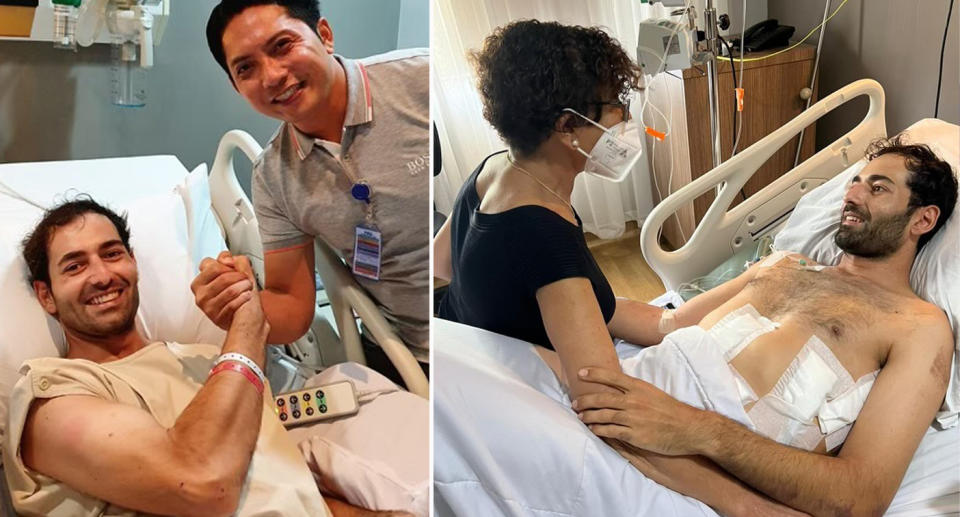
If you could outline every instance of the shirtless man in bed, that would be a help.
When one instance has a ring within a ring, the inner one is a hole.
[[[757,432],[719,414],[683,404],[647,382],[603,368],[583,368],[580,379],[616,388],[620,393],[591,393],[574,400],[574,408],[595,434],[628,445],[620,451],[651,479],[730,513],[754,513],[731,501],[740,490],[754,490],[789,507],[816,515],[880,515],[890,505],[915,450],[943,400],[948,382],[954,341],[947,318],[939,308],[920,299],[910,288],[909,275],[916,253],[949,219],[957,198],[957,184],[950,167],[924,146],[910,146],[894,140],[874,144],[868,152],[869,163],[852,181],[843,200],[842,218],[834,240],[845,253],[837,267],[823,267],[798,254],[787,254],[755,264],[738,277],[692,300],[664,319],[664,330],[695,325],[728,338],[726,359],[739,378],[741,401]],[[825,412],[820,402],[836,395],[838,383],[845,383],[844,402]],[[857,420],[853,428],[828,420],[839,415]],[[656,333],[649,342],[659,342],[664,334]]]
[[[170,515],[333,515],[342,517],[402,514],[372,512],[321,496],[303,457],[273,413],[255,368],[234,359],[239,354],[261,369],[264,365],[266,336],[270,332],[247,259],[237,259],[237,268],[252,286],[234,302],[235,312],[223,345],[174,345],[147,341],[134,326],[139,303],[137,267],[125,218],[89,199],[78,199],[51,209],[23,243],[31,283],[41,306],[60,323],[68,344],[67,357],[33,359],[20,368],[23,375],[12,392],[3,448],[4,468],[16,511],[24,515],[125,515],[130,512]],[[222,363],[230,368],[210,370],[219,353],[233,353]]]

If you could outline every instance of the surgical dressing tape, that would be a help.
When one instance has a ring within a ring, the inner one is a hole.
[[[823,433],[833,433],[848,425],[852,424],[862,408],[877,376],[880,371],[875,371],[861,377],[852,388],[841,395],[827,402],[818,413],[819,426]]]
[[[668,334],[676,330],[678,325],[675,316],[675,309],[663,309],[658,325],[658,331],[663,334]]]
[[[865,375],[855,382],[827,345],[818,336],[811,336],[769,392],[760,398],[734,367],[730,364],[743,405],[755,402],[748,413],[758,432],[784,444],[811,450],[825,439],[828,451],[842,444],[852,424],[856,420],[878,372]],[[752,305],[748,304],[729,313],[708,331],[719,343],[728,365],[744,348],[760,336],[779,327],[778,323],[765,318]]]
[[[781,325],[763,316],[749,303],[742,307],[730,312],[714,325],[708,332],[722,345],[725,361],[730,362],[750,343],[760,336],[774,330]]]
[[[770,395],[772,405],[786,416],[802,421],[808,421],[814,417],[825,399],[827,394],[833,387],[839,377],[826,363],[819,355],[811,351],[807,344],[801,351],[777,382]]]

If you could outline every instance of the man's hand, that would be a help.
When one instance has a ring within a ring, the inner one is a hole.
[[[244,300],[230,315],[231,321],[229,327],[230,332],[239,332],[254,336],[259,340],[265,342],[270,330],[270,326],[266,319],[261,302],[260,292],[256,287],[256,281],[248,257],[241,256],[231,259],[237,272],[243,274],[251,288],[239,294],[228,306],[238,300]]]
[[[580,419],[598,436],[618,440],[635,447],[665,455],[683,455],[694,454],[698,438],[694,435],[697,421],[703,411],[678,401],[653,385],[622,373],[595,367],[580,369],[579,376],[582,381],[600,384],[614,388],[621,393],[592,393],[577,398],[573,403],[573,409],[579,412]]]
[[[251,291],[255,284],[253,277],[237,270],[237,258],[232,256],[229,251],[223,251],[218,255],[217,259],[205,258],[199,266],[199,273],[191,284],[191,289],[194,294],[196,304],[210,320],[223,330],[229,330],[236,310],[252,298]]]

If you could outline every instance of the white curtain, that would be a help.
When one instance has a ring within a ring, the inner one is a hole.
[[[640,21],[651,16],[653,9],[640,1],[612,0],[438,0],[433,11],[433,23],[431,95],[432,112],[439,134],[444,172],[435,180],[435,204],[439,211],[449,214],[460,187],[486,155],[507,147],[482,116],[482,104],[476,89],[475,75],[467,60],[468,51],[481,48],[483,39],[496,28],[513,20],[530,19],[559,22],[564,24],[601,27],[617,40],[632,58],[636,58],[637,30]],[[626,180],[618,184],[582,174],[578,176],[571,200],[583,220],[585,230],[605,239],[615,238],[623,233],[627,221],[636,220],[640,225],[652,208],[649,156],[645,149],[644,156]],[[639,102],[635,102],[633,117],[638,117]]]

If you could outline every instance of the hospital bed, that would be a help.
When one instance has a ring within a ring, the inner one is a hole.
[[[203,257],[215,257],[224,249],[249,256],[260,284],[263,278],[263,254],[252,206],[237,181],[233,165],[236,150],[252,161],[263,150],[248,133],[234,130],[222,137],[209,176],[205,164],[189,172],[174,156],[154,156],[0,165],[0,300],[0,422],[0,437],[6,421],[7,398],[19,375],[16,370],[25,359],[65,354],[65,339],[56,322],[42,311],[26,282],[25,265],[20,257],[20,241],[39,219],[43,211],[35,205],[46,207],[85,193],[116,210],[128,213],[133,251],[138,263],[141,302],[136,324],[148,338],[189,343],[200,342],[221,343],[226,334],[206,318],[195,305],[189,286]],[[316,245],[317,268],[334,315],[337,328],[335,333],[319,309],[308,334],[293,344],[269,348],[267,372],[274,393],[301,388],[306,379],[326,367],[346,361],[365,363],[358,332],[358,317],[391,359],[411,392],[426,398],[429,383],[414,357],[393,332],[370,298],[362,291],[334,250],[319,241]],[[0,514],[13,516],[4,479],[0,509]]]
[[[570,408],[568,394],[529,343],[464,325],[437,319],[433,321],[435,379],[434,402],[435,509],[438,516],[466,514],[555,516],[562,515],[716,515],[707,505],[665,488],[644,477],[584,427]],[[641,245],[645,258],[670,291],[696,278],[705,276],[732,257],[773,236],[776,247],[803,252],[822,262],[835,263],[839,256],[829,237],[836,227],[843,187],[863,164],[860,159],[871,140],[886,135],[883,89],[874,80],[860,80],[833,93],[784,126],[665,199],[647,218],[641,232]],[[955,354],[947,400],[921,442],[887,514],[914,516],[960,513],[960,427],[956,426],[960,389]],[[777,150],[826,113],[859,96],[869,97],[869,108],[863,120],[849,132],[736,207],[728,208],[744,183]],[[910,279],[918,293],[947,311],[956,336],[960,310],[960,276],[955,269],[960,248],[960,219],[956,214],[919,255]],[[658,228],[679,208],[719,185],[717,196],[687,244],[675,251],[662,250],[657,240]],[[931,119],[918,122],[908,129],[911,140],[928,143],[957,170],[960,160],[960,127]],[[636,352],[638,347],[618,341],[616,350],[622,357]]]

